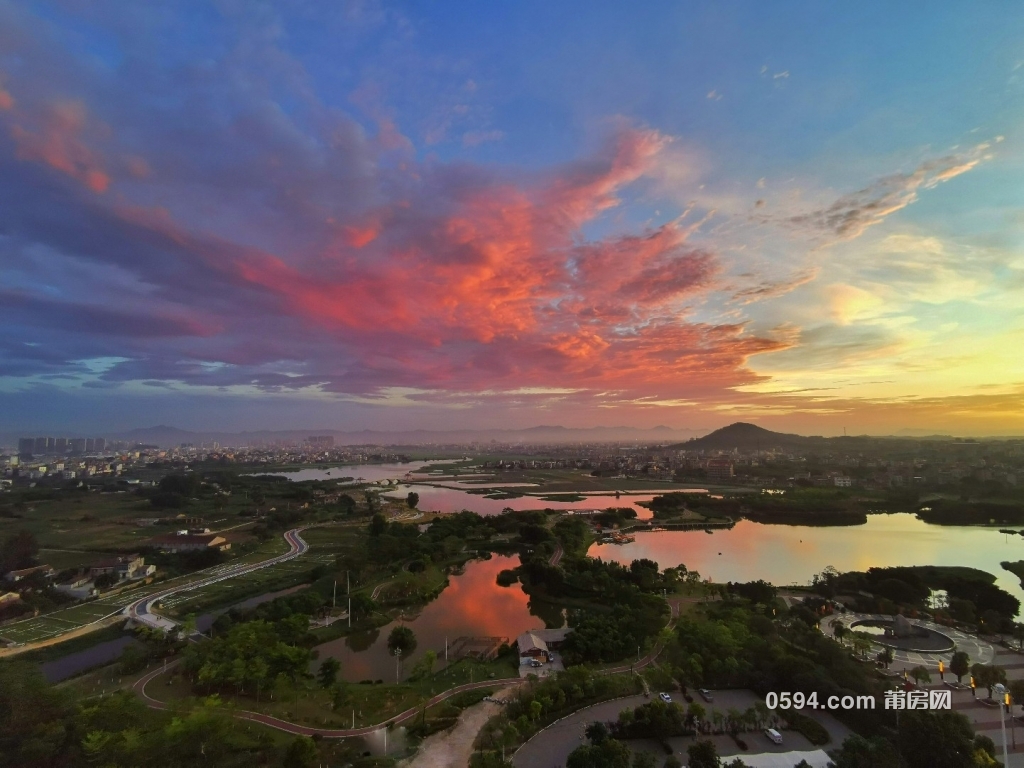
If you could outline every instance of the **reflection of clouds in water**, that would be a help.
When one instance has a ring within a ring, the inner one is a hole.
[[[652,515],[650,510],[636,503],[650,500],[657,494],[623,495],[617,499],[611,494],[591,495],[581,501],[569,502],[548,501],[536,496],[525,496],[507,499],[489,499],[482,495],[472,494],[459,489],[414,484],[395,486],[384,495],[399,501],[410,491],[414,491],[420,495],[419,510],[447,513],[469,510],[485,516],[499,514],[506,508],[520,511],[550,508],[557,510],[602,510],[612,507],[632,508],[637,514],[638,519],[649,519]]]
[[[500,636],[512,639],[527,629],[543,626],[543,621],[532,615],[528,607],[528,598],[518,583],[505,588],[496,585],[496,577],[501,570],[518,567],[519,557],[494,556],[489,560],[468,562],[464,574],[450,576],[448,585],[438,598],[422,608],[418,615],[402,622],[416,633],[418,647],[410,658],[403,661],[403,670],[407,675],[427,650],[435,650],[443,661],[445,637],[451,645],[460,636]],[[394,680],[395,660],[387,652],[386,639],[396,622],[369,633],[362,633],[360,640],[338,639],[319,646],[320,659],[333,656],[342,662],[342,676],[348,680],[379,679]],[[374,638],[367,642],[370,633]]]
[[[712,535],[699,531],[669,531],[637,534],[635,543],[623,545],[593,545],[589,554],[627,564],[635,558],[647,557],[666,567],[682,564],[720,582],[764,579],[779,585],[808,583],[814,575],[830,564],[842,571],[901,565],[956,565],[977,568],[997,576],[996,584],[1024,602],[1024,592],[1018,579],[1001,568],[1000,561],[1024,559],[1024,538],[1005,537],[992,528],[929,525],[907,513],[887,515],[869,515],[865,525],[834,527],[768,525],[741,519],[732,530],[716,529]]]

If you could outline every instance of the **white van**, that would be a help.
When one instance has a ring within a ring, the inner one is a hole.
[[[773,743],[777,745],[782,745],[783,741],[781,733],[774,729],[770,728],[765,730],[765,734]]]

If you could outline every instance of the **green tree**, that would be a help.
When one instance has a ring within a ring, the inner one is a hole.
[[[595,721],[587,725],[585,731],[585,735],[592,744],[597,745],[602,743],[610,737],[610,732],[604,722],[600,721]]]
[[[285,754],[283,765],[287,768],[312,768],[317,762],[319,756],[315,742],[311,738],[304,736],[297,736],[290,744]]]
[[[39,766],[43,768],[66,764],[61,756],[72,747],[71,703],[63,692],[49,688],[37,666],[24,662],[13,661],[0,664],[0,767],[11,768],[23,766]]]
[[[689,768],[719,768],[720,762],[715,744],[712,741],[706,740],[700,740],[689,746],[687,751]]]
[[[112,572],[101,574],[94,579],[93,583],[96,588],[100,590],[106,589],[117,584],[119,580],[117,574]]]
[[[998,683],[1006,683],[1007,680],[1005,670],[999,666],[976,663],[970,668],[976,685],[987,689],[987,695],[991,700],[992,694],[992,688]]]
[[[221,707],[217,697],[208,697],[203,705],[180,717],[174,717],[162,733],[160,761],[162,765],[178,767],[205,765],[224,765],[237,764],[237,758],[243,749],[240,736],[234,727],[233,719]]]
[[[950,659],[949,669],[952,674],[956,675],[958,684],[962,682],[962,677],[970,672],[970,659],[968,654],[963,651],[955,651]]]
[[[684,768],[682,763],[675,755],[671,755],[667,757],[664,763],[663,768]]]
[[[340,667],[340,663],[335,657],[328,657],[321,663],[317,673],[318,684],[323,688],[329,688],[335,684]]]
[[[884,665],[887,670],[894,659],[894,654],[891,648],[885,647],[877,654],[876,659]]]
[[[377,609],[377,603],[368,596],[362,593],[358,593],[351,596],[351,608],[353,618],[369,615]]]
[[[388,637],[387,644],[387,648],[392,655],[396,655],[400,652],[402,656],[407,657],[417,648],[417,641],[414,633],[412,629],[406,626],[396,626],[392,630]]]
[[[377,512],[372,517],[369,528],[369,532],[371,536],[378,537],[385,533],[387,529],[387,518],[381,513]]]
[[[536,700],[532,700],[529,705],[530,719],[535,721],[539,719],[543,712],[543,706],[541,702]]]
[[[855,734],[848,737],[834,754],[833,761],[836,768],[898,768],[900,760],[898,753],[890,742],[881,736],[868,739]]]
[[[633,758],[631,768],[657,768],[655,757],[652,753],[646,752],[638,752],[633,754]]]
[[[419,502],[420,498],[418,493],[414,492],[409,492],[406,498],[407,506],[411,509],[415,509]]]
[[[847,629],[844,624],[840,622],[836,622],[833,628],[833,636],[842,646],[843,642],[843,638],[847,635]]]
[[[630,749],[621,742],[615,739],[607,739],[599,745],[584,745],[576,748],[569,756],[566,761],[566,768],[630,768]]]
[[[833,761],[837,768],[899,768],[899,755],[888,739],[878,736],[869,739],[854,734],[847,738],[833,756]]]
[[[916,684],[920,685],[922,682],[927,683],[931,682],[931,676],[928,669],[921,665],[917,665],[909,671],[909,675],[914,679]]]
[[[12,570],[17,570],[30,567],[35,564],[39,547],[35,535],[27,530],[20,530],[6,539],[0,551],[0,576]]]
[[[910,710],[901,714],[898,736],[899,749],[905,764],[910,768],[975,768],[974,754],[973,730],[969,721],[962,714],[950,711]]]

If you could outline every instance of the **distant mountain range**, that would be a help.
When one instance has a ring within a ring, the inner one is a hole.
[[[808,437],[771,431],[750,423],[738,422],[673,447],[691,450],[730,450],[737,449],[743,451],[776,449],[787,450],[803,449],[815,442],[830,438]]]
[[[917,443],[923,440],[954,440],[952,436],[930,434],[925,430],[904,430],[894,436],[839,436],[835,437],[805,436],[771,431],[750,423],[738,422],[685,442],[671,446],[676,449],[697,450],[751,451],[762,450],[800,451],[833,450],[840,448],[851,449],[884,440],[889,445],[900,442]]]

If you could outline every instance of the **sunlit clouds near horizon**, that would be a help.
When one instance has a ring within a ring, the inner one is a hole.
[[[542,424],[713,427],[737,420],[815,434],[916,430],[970,434],[1024,434],[1024,195],[1021,149],[1024,10],[1013,5],[944,4],[921,16],[880,5],[829,11],[809,2],[781,8],[655,3],[641,10],[519,4],[512,8],[374,3],[79,4],[0,1],[0,394],[9,404],[0,428],[64,425],[129,427],[161,422],[187,427],[484,428]],[[883,7],[890,27],[874,23]]]

